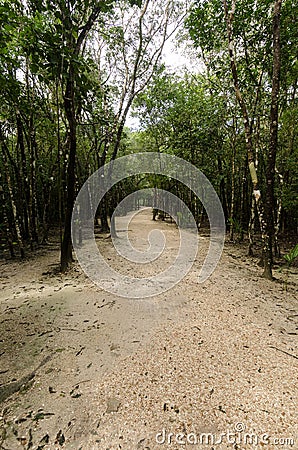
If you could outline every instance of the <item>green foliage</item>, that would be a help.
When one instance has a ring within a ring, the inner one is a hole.
[[[232,225],[235,232],[236,233],[240,235],[244,232],[243,228],[240,222],[236,219],[231,217],[230,219],[229,217],[229,223]]]
[[[296,246],[292,249],[285,255],[284,254],[284,258],[289,266],[298,258],[298,244],[296,244]]]
[[[223,133],[225,116],[225,101],[223,97],[210,92],[210,84],[201,76],[186,76],[182,79],[165,73],[155,78],[150,88],[140,95],[134,105],[134,110],[147,134],[151,138],[152,144],[156,150],[172,153],[191,162],[199,167],[211,179],[215,186],[218,184],[217,158],[221,157],[224,141]]]
[[[274,2],[270,0],[262,0],[257,3],[253,0],[240,0],[235,2],[236,8],[232,23],[232,36],[237,66],[238,84],[247,109],[253,147],[258,163],[258,174],[261,193],[265,191],[265,170],[267,162],[269,137],[272,71],[273,62],[272,47],[272,19]],[[298,35],[295,17],[298,13],[298,4],[292,0],[283,0],[281,14],[281,88],[279,97],[280,109],[279,145],[276,164],[283,181],[281,186],[277,175],[275,195],[281,197],[286,219],[290,226],[297,226],[297,185],[298,181],[297,164],[298,159],[297,148],[297,79],[298,73],[297,52],[293,49],[297,48]],[[194,0],[186,25],[195,46],[201,54],[208,70],[206,74],[214,89],[222,93],[227,99],[227,112],[230,117],[226,122],[228,135],[225,143],[234,142],[234,165],[244,164],[239,157],[242,153],[242,161],[245,154],[241,149],[244,143],[243,121],[238,119],[241,114],[240,108],[235,99],[235,94],[231,88],[232,78],[228,48],[228,40],[224,6],[222,0]],[[229,13],[232,7],[232,1],[226,1]],[[232,122],[237,125],[231,127]]]

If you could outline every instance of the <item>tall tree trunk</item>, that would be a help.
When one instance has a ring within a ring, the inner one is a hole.
[[[57,182],[58,188],[58,212],[59,230],[60,244],[60,248],[62,248],[62,235],[63,237],[62,228],[62,184],[61,161],[62,152],[61,143],[60,117],[59,93],[60,76],[56,78],[55,92],[55,97],[57,120],[57,170],[58,178]]]
[[[21,258],[25,258],[25,249],[21,232],[19,222],[16,205],[14,197],[13,189],[10,175],[8,163],[7,158],[8,149],[4,140],[4,138],[1,131],[0,135],[2,147],[2,152],[4,169],[6,178],[6,182],[11,206],[13,217],[13,225],[17,239],[20,252]]]
[[[272,254],[273,240],[275,234],[274,223],[275,200],[274,193],[275,168],[278,140],[278,101],[280,86],[281,53],[280,30],[280,20],[282,0],[275,0],[274,4],[273,25],[273,63],[272,86],[271,100],[270,123],[269,149],[268,153],[266,173],[266,195],[265,204],[266,226],[266,232],[265,234],[266,244],[264,249],[266,253],[266,258],[269,262],[268,266],[264,268],[264,276],[267,278],[272,278],[272,266],[273,258]]]
[[[13,232],[12,232],[8,217],[7,209],[7,205],[5,193],[4,188],[2,184],[2,177],[0,172],[0,191],[2,203],[2,207],[3,221],[5,236],[6,234],[7,243],[10,253],[11,257],[14,258],[15,256],[13,244]]]
[[[101,232],[105,233],[109,233],[110,229],[108,221],[108,197],[109,193],[105,194],[101,201],[100,205],[100,209],[99,213],[100,221],[101,227],[100,225]],[[106,138],[104,142],[104,147],[102,153],[98,159],[98,169],[104,166],[106,162],[106,159],[109,148],[110,142]],[[105,177],[102,177],[100,181],[102,185],[100,187],[104,192],[105,188]]]
[[[251,199],[251,210],[249,223],[248,228],[248,235],[249,241],[248,252],[248,256],[254,256],[254,240],[255,220],[255,200],[253,196]]]
[[[280,174],[276,168],[276,172],[279,178],[280,190],[277,200],[277,212],[275,222],[274,243],[274,255],[278,257],[279,259],[280,255],[280,247],[278,241],[278,237],[280,230],[281,226],[282,212],[282,198],[284,182],[284,179],[281,173]]]
[[[37,204],[36,181],[36,171],[37,149],[36,135],[34,123],[33,113],[30,118],[30,199],[29,204],[31,233],[33,242],[38,243],[38,233],[37,228],[38,222],[37,211],[38,213]]]
[[[227,205],[226,192],[226,185],[223,170],[221,158],[221,156],[218,156],[217,158],[219,175],[220,177],[220,186],[219,184],[220,197],[224,213],[226,223],[228,221],[229,217],[228,209]]]
[[[252,135],[247,106],[240,90],[233,37],[233,23],[236,6],[236,0],[232,0],[230,9],[227,3],[227,0],[223,0],[227,29],[228,45],[231,69],[236,98],[238,102],[242,112],[249,169],[253,186],[253,193],[255,198],[261,230],[263,245],[263,259],[264,269],[263,276],[272,280],[272,238],[274,230],[274,223],[272,224],[272,206],[274,203],[274,184],[273,186],[274,176],[275,162],[277,138],[277,116],[278,110],[277,106],[278,102],[280,62],[280,12],[282,0],[275,0],[274,17],[274,37],[273,41],[274,45],[273,79],[272,94],[271,121],[270,128],[270,140],[267,171],[267,179],[269,194],[267,190],[265,208],[264,208],[258,184],[258,179],[254,159],[252,140]],[[272,164],[274,161],[273,172],[272,176]]]
[[[75,195],[75,172],[76,150],[77,143],[76,140],[76,120],[74,96],[74,74],[72,65],[69,70],[69,74],[66,86],[64,98],[64,105],[69,129],[68,133],[69,141],[67,175],[67,190],[66,209],[64,227],[64,231],[61,248],[61,271],[65,272],[69,264],[73,259],[72,254],[71,231],[71,221]]]
[[[69,147],[67,173],[67,190],[66,209],[64,225],[64,233],[62,238],[60,267],[62,272],[66,270],[69,264],[73,259],[72,254],[71,231],[71,223],[72,213],[75,197],[75,174],[76,154],[77,140],[76,136],[77,132],[76,114],[77,100],[75,93],[76,66],[78,57],[81,51],[84,42],[88,33],[91,29],[101,10],[104,6],[102,2],[98,2],[94,6],[85,24],[80,28],[80,32],[76,40],[73,31],[73,24],[70,9],[63,11],[65,28],[69,46],[69,50],[73,52],[73,60],[70,61],[68,71],[64,96],[64,107],[68,124],[68,143]]]
[[[106,194],[101,201],[100,210],[100,225],[101,223],[100,231],[104,233],[109,233],[110,231],[110,229],[108,221],[108,210],[107,199]]]
[[[25,133],[29,158],[29,172],[30,176],[28,178],[28,210],[29,214],[30,236],[30,245],[32,251],[33,249],[33,244],[38,243],[37,222],[37,206],[36,183],[36,161],[37,147],[35,130],[33,109],[31,109],[27,125],[27,133]],[[29,70],[29,58],[27,54],[26,59],[26,67],[25,74],[27,98],[28,104],[34,105],[35,98],[34,97],[34,82],[30,83]],[[20,115],[18,120],[21,120]]]
[[[26,154],[25,149],[23,129],[23,125],[20,113],[18,110],[16,113],[17,137],[17,144],[20,154],[20,194],[22,205],[22,215],[24,234],[24,238],[27,239],[29,238],[31,244],[32,239],[30,225],[29,200],[30,194],[29,189],[28,176]]]
[[[236,154],[236,120],[234,115],[233,117],[233,133],[231,141],[232,156],[231,165],[232,170],[231,177],[231,195],[230,206],[229,221],[230,241],[232,241],[233,243],[234,237],[234,226],[235,226],[234,222],[235,200],[235,177],[236,169],[235,171],[236,161],[235,162]]]
[[[239,234],[238,239],[241,243],[242,242],[244,238],[244,231],[246,219],[246,214],[245,216],[246,208],[246,200],[247,178],[247,165],[246,160],[243,165],[243,167],[241,176],[241,180],[240,201],[240,207],[239,228]]]

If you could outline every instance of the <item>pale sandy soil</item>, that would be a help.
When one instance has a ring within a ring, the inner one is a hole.
[[[119,297],[100,290],[84,275],[76,264],[66,276],[52,273],[59,257],[56,245],[50,246],[51,250],[25,262],[1,262],[0,323],[0,398],[16,382],[36,370],[34,377],[17,392],[1,401],[0,448],[14,450],[19,448],[34,449],[132,450],[137,449],[256,449],[298,448],[297,418],[298,390],[298,346],[297,269],[274,273],[278,281],[272,283],[260,278],[256,259],[248,258],[244,247],[226,244],[220,263],[210,278],[203,284],[197,284],[197,276],[208,247],[208,237],[203,234],[200,238],[200,249],[193,268],[179,284],[169,291],[153,298],[137,300]],[[144,272],[153,273],[172,261],[179,242],[175,225],[163,222],[153,223],[149,211],[143,211],[130,224],[130,238],[139,249],[145,248],[148,232],[155,227],[162,229],[167,239],[167,254]],[[133,264],[124,264],[111,248],[111,240],[100,237],[98,241],[102,252],[109,257],[112,265],[125,273],[135,270]]]

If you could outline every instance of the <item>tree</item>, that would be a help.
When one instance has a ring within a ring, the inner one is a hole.
[[[265,259],[264,276],[267,278],[272,279],[272,261],[273,263],[272,251],[273,241],[275,233],[274,222],[274,218],[272,212],[275,208],[275,200],[274,187],[276,164],[276,158],[278,146],[279,101],[280,87],[281,61],[281,38],[280,21],[282,0],[275,0],[274,4],[273,21],[273,57],[272,80],[271,102],[270,115],[270,127],[269,144],[267,160],[267,169],[266,173],[267,189],[265,204],[266,230],[265,241]]]
[[[72,55],[68,62],[68,69],[66,75],[66,81],[64,95],[64,105],[66,116],[68,123],[68,158],[67,181],[67,195],[65,219],[63,238],[61,248],[61,271],[64,272],[72,260],[71,225],[72,212],[75,198],[75,170],[77,146],[77,122],[78,94],[76,88],[76,84],[79,73],[77,61],[82,50],[83,45],[88,34],[101,12],[111,6],[107,6],[101,2],[91,3],[87,1],[83,3],[83,11],[75,10],[73,11],[71,6],[68,2],[62,5],[60,11],[62,23],[64,24],[64,37],[68,50]],[[85,17],[85,22],[79,24],[77,20],[78,16]]]
[[[263,248],[264,276],[272,280],[272,242],[274,233],[273,218],[275,209],[274,190],[274,175],[277,146],[278,102],[281,57],[280,42],[280,18],[281,2],[274,2],[274,10],[270,20],[272,3],[264,1],[257,5],[250,1],[230,1],[224,0],[223,5],[217,0],[196,2],[188,23],[191,34],[197,46],[201,46],[207,53],[205,60],[208,65],[211,55],[216,55],[210,66],[211,70],[217,69],[220,64],[222,74],[223,66],[219,60],[220,56],[229,65],[235,93],[242,115],[248,161],[255,200],[257,206],[263,241]],[[256,154],[254,149],[260,138],[261,123],[260,116],[263,107],[267,117],[264,124],[268,131],[265,156],[266,172],[266,197],[265,206],[263,201],[255,164]],[[225,35],[227,44],[223,46],[220,38]],[[271,65],[272,57],[273,61],[273,75]],[[203,18],[206,20],[203,31]],[[271,91],[271,102],[268,98]],[[271,50],[273,42],[273,58]],[[268,91],[269,82],[272,86]],[[222,23],[226,24],[225,30]],[[272,32],[272,21],[274,25]]]

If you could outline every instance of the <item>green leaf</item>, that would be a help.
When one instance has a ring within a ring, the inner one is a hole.
[[[288,263],[289,265],[293,263],[294,261],[298,256],[298,244],[296,244],[296,245],[290,252],[285,255],[284,254],[284,258]]]

